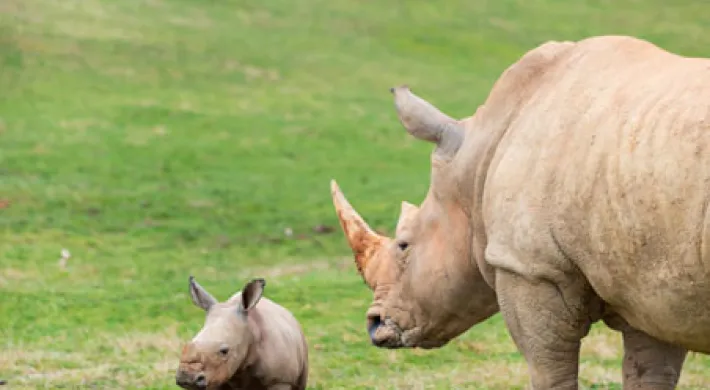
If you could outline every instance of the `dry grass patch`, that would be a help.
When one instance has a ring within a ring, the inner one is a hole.
[[[359,388],[376,389],[409,389],[414,390],[425,389],[520,389],[525,387],[527,383],[527,368],[522,362],[508,362],[497,360],[491,360],[465,364],[458,364],[452,367],[431,369],[411,369],[397,372],[395,367],[384,377],[373,377],[368,380],[360,382]]]
[[[133,388],[145,388],[158,383],[168,384],[172,379],[172,369],[171,362],[165,360],[154,363],[134,364],[114,364],[100,363],[76,369],[58,370],[9,378],[8,383],[12,389],[27,388],[102,388],[120,389]]]
[[[163,333],[131,333],[119,335],[111,334],[87,335],[88,342],[77,343],[82,352],[67,352],[47,350],[32,350],[28,347],[11,348],[0,352],[0,372],[9,373],[10,377],[6,378],[13,389],[18,388],[93,386],[103,388],[130,388],[143,387],[160,382],[167,383],[172,380],[173,372],[178,363],[180,347],[183,341],[174,327],[170,327]],[[53,340],[49,339],[37,345],[53,346]]]
[[[19,376],[26,376],[35,375],[50,370],[61,369],[65,367],[74,367],[79,366],[86,361],[86,357],[83,353],[75,352],[64,352],[54,351],[32,350],[17,347],[19,348],[11,348],[0,351],[0,372],[7,373],[15,373]]]
[[[596,326],[584,340],[582,345],[581,354],[580,376],[585,380],[598,384],[609,383],[620,383],[622,378],[621,370],[623,357],[623,343],[621,334],[603,326]],[[679,389],[704,389],[710,387],[710,379],[707,375],[707,357],[697,354],[689,354],[684,365],[679,385]]]
[[[0,285],[10,284],[11,283],[26,280],[33,280],[37,278],[40,274],[39,272],[34,272],[37,270],[19,269],[11,267],[6,268],[0,269]]]
[[[128,357],[149,351],[154,351],[159,352],[164,355],[168,355],[173,358],[178,359],[181,344],[186,341],[178,335],[175,327],[171,327],[162,333],[133,333],[121,336],[109,335],[104,335],[100,337],[102,343],[111,343],[120,355]]]
[[[583,340],[580,354],[582,360],[586,359],[603,360],[615,360],[620,359],[623,353],[623,348],[621,334],[617,332],[601,326],[595,326]]]
[[[290,263],[287,258],[282,264],[266,267],[252,267],[240,273],[240,277],[244,277],[256,275],[261,275],[274,278],[279,277],[297,276],[314,272],[338,269],[339,270],[346,269],[354,266],[351,258],[340,258],[336,260],[315,260],[310,262]]]

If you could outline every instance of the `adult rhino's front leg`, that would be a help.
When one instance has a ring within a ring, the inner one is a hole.
[[[604,318],[605,323],[611,328],[622,332],[624,341],[623,380],[623,390],[671,390],[676,388],[687,353],[685,349],[660,341],[644,333],[633,328],[617,315],[610,315]]]
[[[592,320],[593,308],[589,303],[592,299],[590,290],[584,280],[580,278],[565,283],[553,282],[548,279],[524,277],[511,271],[497,269],[496,274],[496,288],[500,309],[512,338],[526,360],[529,368],[532,390],[578,390],[578,380],[579,354],[582,338],[588,333]]]

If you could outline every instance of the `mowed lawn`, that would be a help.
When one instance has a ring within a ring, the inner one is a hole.
[[[376,228],[392,233],[402,199],[420,203],[428,187],[430,145],[410,138],[397,121],[388,87],[403,83],[456,117],[471,115],[500,73],[524,52],[549,39],[576,39],[595,34],[633,34],[685,55],[708,56],[710,4],[698,0],[602,1],[507,0],[377,1],[273,0],[269,1],[185,0],[4,0],[0,2],[0,376],[10,388],[172,389],[181,343],[199,331],[205,315],[191,303],[186,286],[190,274],[219,298],[226,299],[252,277],[267,278],[266,295],[293,311],[302,324],[309,340],[311,368],[309,389],[513,389],[527,386],[527,370],[498,315],[439,350],[380,350],[369,345],[363,318],[372,296],[357,274],[332,208],[328,181],[334,177],[359,212]],[[584,343],[580,378],[586,388],[620,388],[621,346],[620,336],[598,325]],[[686,364],[680,389],[710,388],[710,358],[691,354]],[[60,262],[63,248],[72,256]]]

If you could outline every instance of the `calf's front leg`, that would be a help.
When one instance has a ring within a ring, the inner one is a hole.
[[[496,289],[501,312],[514,343],[524,356],[528,365],[532,390],[578,390],[579,352],[582,338],[588,333],[591,323],[587,302],[589,292],[583,280],[577,280],[563,285],[543,279],[532,280],[499,268],[496,272]]]
[[[294,386],[287,384],[279,383],[281,384],[276,384],[272,385],[267,389],[269,390],[294,390],[295,388]]]

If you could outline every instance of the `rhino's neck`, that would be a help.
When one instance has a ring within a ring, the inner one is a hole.
[[[550,41],[526,53],[517,61],[509,66],[496,81],[485,102],[467,122],[467,134],[460,150],[452,164],[457,175],[456,182],[463,192],[462,204],[468,205],[464,208],[469,213],[472,230],[472,255],[487,283],[494,288],[494,271],[485,263],[484,255],[487,239],[483,213],[484,207],[486,182],[490,173],[496,169],[497,161],[496,156],[500,154],[505,147],[505,138],[512,124],[529,101],[537,93],[539,85],[547,78],[545,71],[561,58],[570,53],[575,43]]]
[[[223,385],[219,390],[255,389],[254,390],[266,389],[263,379],[258,375],[259,357],[260,346],[263,342],[264,338],[264,317],[260,302],[257,306],[250,310],[247,318],[248,330],[251,335],[251,341],[249,344],[246,356],[243,362],[233,375],[228,382]]]
[[[258,357],[258,350],[260,349],[260,345],[264,342],[264,317],[261,303],[254,307],[247,318],[248,327],[251,334],[252,335],[251,340],[244,365],[247,367],[253,366],[257,363]],[[263,301],[266,298],[262,298]]]
[[[256,390],[267,390],[268,388],[265,380],[256,373],[252,367],[246,367],[238,370],[227,383],[223,384],[218,390],[241,390],[245,389]]]
[[[507,118],[489,118],[495,114],[486,106],[480,106],[475,115],[467,119],[467,134],[461,149],[452,163],[451,167],[458,192],[460,205],[469,219],[471,238],[471,256],[470,261],[480,273],[485,282],[494,289],[494,276],[493,269],[486,264],[484,256],[487,243],[487,238],[483,214],[484,190],[489,171],[499,145],[505,134],[508,126]]]
[[[490,172],[494,171],[497,163],[496,156],[505,146],[504,139],[512,124],[544,78],[544,73],[539,70],[551,64],[571,47],[571,43],[552,43],[526,53],[518,61],[507,68],[495,83],[484,104],[478,108],[474,115],[466,120],[466,135],[463,143],[452,164],[454,179],[460,192],[462,208],[469,214],[472,231],[472,257],[489,285],[494,288],[494,270],[485,263],[484,254],[487,243],[487,239],[483,213],[484,208],[486,183]]]

